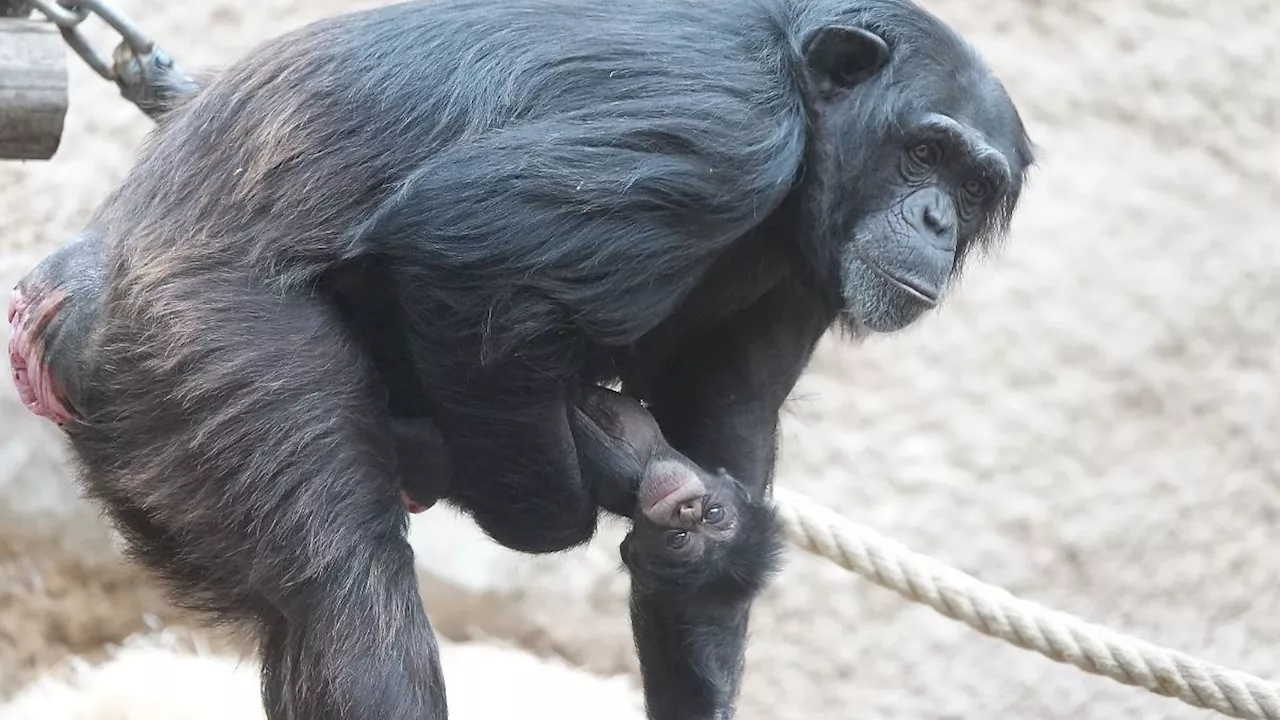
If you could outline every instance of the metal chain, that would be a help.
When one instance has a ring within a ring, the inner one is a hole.
[[[124,96],[150,117],[154,119],[172,107],[176,101],[199,90],[195,82],[178,68],[170,57],[127,16],[104,0],[1,0],[3,7],[28,5],[38,11],[58,27],[65,41],[98,75],[116,84]],[[92,15],[100,18],[122,38],[109,60],[98,54],[89,44],[79,26]]]

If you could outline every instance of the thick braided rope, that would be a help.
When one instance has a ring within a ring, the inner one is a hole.
[[[779,517],[792,544],[829,560],[911,600],[928,606],[979,631],[1079,669],[1233,717],[1263,720],[1280,720],[1280,685],[1169,650],[1018,598],[1004,590],[982,582],[939,561],[917,553],[867,527],[852,522],[802,496],[776,487],[774,493]]]

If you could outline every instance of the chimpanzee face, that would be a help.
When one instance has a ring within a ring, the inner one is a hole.
[[[758,593],[779,565],[782,542],[780,529],[770,504],[765,499],[755,499],[744,486],[724,471],[708,474],[691,463],[678,458],[659,460],[646,469],[640,491],[641,511],[621,547],[622,558],[636,582],[681,597],[714,597],[731,602]]]
[[[843,306],[846,325],[885,333],[904,328],[939,302],[970,248],[1003,234],[1020,193],[1024,175],[1031,162],[1031,148],[1016,110],[1001,86],[974,54],[958,55],[966,45],[942,44],[935,48],[913,46],[907,37],[892,49],[888,40],[867,29],[833,27],[816,32],[807,45],[807,61],[815,89],[817,117],[812,181],[807,191],[811,258],[830,281]]]
[[[640,489],[641,513],[632,532],[624,543],[623,556],[628,565],[645,565],[655,562],[670,566],[695,565],[708,554],[716,544],[731,541],[741,522],[742,508],[748,498],[741,486],[726,475],[700,477],[689,464],[660,461],[649,468]]]

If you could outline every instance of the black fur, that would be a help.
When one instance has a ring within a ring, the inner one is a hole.
[[[433,418],[449,451],[449,499],[508,547],[534,552],[560,551],[591,538],[599,504],[615,511],[620,499],[599,497],[584,474],[570,416],[581,387],[619,379],[628,395],[646,400],[672,446],[698,466],[725,469],[758,502],[772,475],[778,411],[822,334],[836,323],[855,333],[898,330],[937,302],[972,249],[1004,233],[1032,154],[1013,104],[971,48],[936,19],[904,0],[644,0],[618,4],[599,0],[444,0],[392,6],[323,21],[266,44],[169,114],[129,176],[101,206],[77,252],[100,252],[102,301],[64,306],[92,315],[91,352],[76,355],[75,405],[85,417],[67,428],[86,485],[113,513],[139,559],[170,581],[179,600],[262,628],[265,696],[272,720],[445,717],[444,696],[429,623],[415,592],[390,425],[393,415]],[[652,718],[728,718],[738,691],[749,601],[714,609],[690,623],[673,597],[638,587],[633,594],[633,618]],[[688,669],[690,641],[713,636],[724,656]]]

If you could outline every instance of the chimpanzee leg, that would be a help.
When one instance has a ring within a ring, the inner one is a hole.
[[[725,469],[755,493],[765,493],[773,469],[779,409],[811,356],[814,347],[833,318],[805,289],[789,282],[761,298],[754,306],[714,331],[683,340],[649,392],[650,409],[671,445],[707,470]],[[654,720],[719,720],[729,715],[738,694],[743,668],[749,608],[726,608],[717,616],[714,609],[694,609],[644,591],[633,584],[631,613],[650,717]],[[695,667],[689,660],[702,658]]]
[[[435,638],[421,605],[385,421],[385,407],[365,355],[326,305],[308,297],[269,293],[241,274],[151,277],[134,269],[106,299],[94,351],[106,361],[93,364],[85,422],[66,426],[89,492],[103,501],[122,528],[136,556],[169,583],[178,602],[256,627],[262,645],[264,700],[272,720],[329,720],[446,718],[445,694]]]

